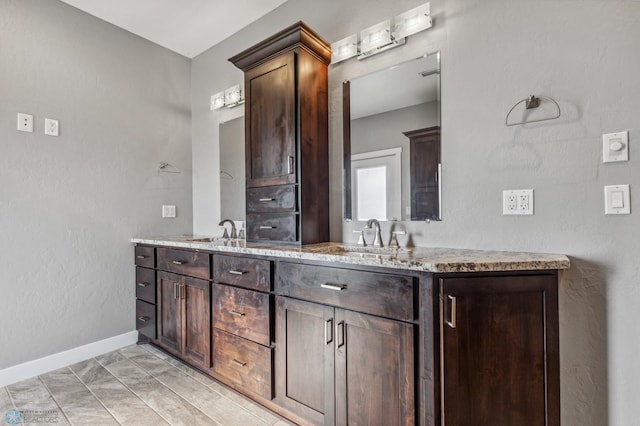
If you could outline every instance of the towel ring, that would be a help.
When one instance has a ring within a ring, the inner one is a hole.
[[[556,101],[551,98],[542,96],[537,97],[531,94],[529,97],[522,100],[516,103],[509,111],[505,119],[505,125],[508,127],[523,124],[538,122],[556,119],[560,117],[561,111],[559,105]],[[509,123],[508,120],[510,114],[516,107],[522,103],[525,103],[525,109],[533,109],[539,107],[541,99],[551,102],[555,105],[557,110],[557,114],[551,117],[548,117],[531,120],[524,120],[519,122],[513,123]]]

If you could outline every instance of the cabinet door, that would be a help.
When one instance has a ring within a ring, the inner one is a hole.
[[[441,377],[444,423],[448,426],[460,425],[493,426],[497,424],[512,425],[559,425],[558,329],[556,276],[534,276],[473,278],[454,278],[441,280],[441,358],[442,366]]]
[[[334,390],[334,327],[333,308],[278,296],[277,300],[276,359],[276,402],[315,424],[333,425],[335,421]]]
[[[184,358],[194,364],[202,367],[206,369],[210,367],[210,345],[211,325],[210,321],[211,313],[211,282],[189,277],[183,277],[183,286],[179,292],[179,296],[182,300],[182,350]]]
[[[433,127],[405,133],[410,139],[410,181],[411,203],[411,220],[439,219],[439,173],[438,168],[440,161],[440,127]]]
[[[276,58],[246,73],[245,80],[248,106],[246,110],[247,114],[246,130],[248,134],[246,140],[246,179],[247,187],[268,186],[295,183],[296,156],[295,61],[296,55],[292,52]]]
[[[164,272],[158,272],[157,277],[157,343],[172,352],[179,353],[181,347],[180,343],[181,339],[180,331],[181,327],[181,317],[180,300],[178,295],[181,282],[181,276]]]
[[[336,369],[336,425],[415,425],[414,382],[414,325],[344,310],[336,309],[335,359]]]

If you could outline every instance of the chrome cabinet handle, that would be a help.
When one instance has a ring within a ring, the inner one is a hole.
[[[264,230],[270,229],[274,229],[277,227],[273,226],[259,226],[259,229]]]
[[[235,310],[229,310],[229,313],[232,315],[240,317],[246,316],[244,312],[240,312]]]
[[[174,299],[178,299],[178,285],[179,285],[178,283],[174,283]]]
[[[346,289],[346,286],[342,285],[326,284],[321,284],[321,288],[337,291],[342,291]]]
[[[445,322],[450,328],[455,329],[456,327],[456,298],[455,296],[447,295],[447,299],[451,301],[450,318],[449,320],[445,320]]]
[[[333,340],[333,319],[329,319],[325,321],[325,328],[324,330],[325,344],[330,344]]]
[[[145,317],[141,316],[137,318],[139,322],[145,323],[151,318],[147,317]]]
[[[178,265],[182,265],[186,263],[186,262],[179,261],[175,260],[173,260],[172,263]]]
[[[337,340],[337,346],[338,348],[342,347],[345,343],[345,325],[344,321],[340,321],[337,325],[337,330],[338,328],[337,335],[338,335]]]
[[[138,282],[137,285],[140,287],[147,287],[151,284],[147,283]]]
[[[144,259],[147,257],[142,255],[137,255],[136,258],[139,259]]]
[[[236,365],[242,367],[244,367],[248,364],[245,362],[239,361],[234,358],[230,360],[230,362]]]
[[[268,202],[275,201],[275,199],[273,198],[260,198],[259,201],[262,202]]]
[[[229,270],[228,272],[229,274],[238,275],[242,275],[246,273],[245,271],[233,270]]]
[[[289,174],[293,174],[294,162],[294,157],[292,156],[288,156],[287,169],[287,173]]]
[[[185,299],[185,295],[186,293],[185,289],[185,285],[181,284],[179,287],[180,291],[180,300]]]

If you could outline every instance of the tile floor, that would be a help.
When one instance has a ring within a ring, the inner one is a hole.
[[[280,426],[291,425],[272,413],[149,345],[134,345],[80,363],[5,387],[0,389],[0,424],[17,424],[16,420],[22,420],[22,424],[48,424],[89,426],[108,425],[121,425],[150,426],[165,425]]]

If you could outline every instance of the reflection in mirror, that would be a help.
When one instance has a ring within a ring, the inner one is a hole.
[[[220,192],[221,218],[241,221],[245,221],[245,158],[244,117],[240,117],[220,124],[219,130],[220,144]]]
[[[440,220],[440,56],[439,51],[344,83],[343,111],[344,117],[345,218],[363,221],[373,218],[380,220]]]

